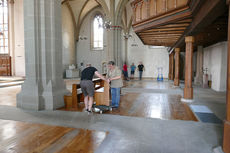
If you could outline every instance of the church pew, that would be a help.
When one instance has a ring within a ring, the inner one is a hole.
[[[101,88],[97,89],[95,92],[94,99],[96,103],[96,105],[103,105],[110,106],[110,88],[109,83],[105,82],[107,81],[102,80],[101,83]]]
[[[95,78],[97,79],[93,79],[93,82],[95,86],[95,100],[98,106],[99,105],[108,105],[109,107],[109,85],[108,83],[104,81],[99,78]],[[81,93],[80,84],[72,84],[72,94],[70,95],[66,95],[64,96],[65,108],[77,108],[79,102],[83,102],[84,101],[84,97],[82,91]],[[107,93],[105,94],[104,95],[104,90]]]

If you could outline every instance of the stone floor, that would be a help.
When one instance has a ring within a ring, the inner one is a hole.
[[[108,135],[95,152],[98,153],[211,153],[213,148],[222,144],[223,125],[190,121],[172,120],[163,120],[154,118],[134,117],[105,114],[97,114],[89,115],[83,112],[51,111],[28,111],[19,109],[13,106],[0,105],[0,119],[5,120],[10,120],[21,121],[31,123],[38,123],[51,125],[87,129],[99,131],[109,132]],[[172,81],[161,83],[150,80],[139,81],[135,82],[136,85],[130,86],[131,81],[127,83],[126,87],[122,90],[122,94],[129,93],[153,93],[173,95],[181,95],[182,97],[183,92],[182,88],[174,88]],[[225,93],[221,93],[215,92],[209,89],[204,89],[197,87],[194,90],[194,105],[204,105],[211,109],[219,118],[223,120],[225,116]],[[146,88],[141,85],[147,84]]]

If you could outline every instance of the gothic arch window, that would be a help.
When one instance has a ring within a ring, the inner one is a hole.
[[[102,50],[103,48],[103,20],[102,15],[98,14],[93,18],[93,32],[92,36],[93,40],[93,50]]]
[[[8,1],[6,0],[0,0],[0,54],[7,54],[9,53],[8,46]]]

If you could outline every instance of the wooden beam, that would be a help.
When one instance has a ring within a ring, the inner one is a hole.
[[[176,36],[181,36],[181,34],[156,34],[158,35],[154,34],[150,33],[151,34],[140,34],[140,36],[157,36],[155,37],[160,36],[169,37],[173,36],[171,37]]]
[[[175,30],[177,31],[169,31],[159,32],[159,31],[151,33],[152,35],[156,35],[169,34],[183,34],[184,31],[178,30],[179,31]],[[144,32],[146,31],[143,32],[137,33],[141,35],[142,34],[150,34],[150,32]]]
[[[142,39],[146,39],[144,38],[149,39],[165,39],[169,40],[173,39],[174,40],[179,40],[177,39],[181,37],[177,36],[168,37],[160,36],[156,36],[158,37],[154,36],[141,36]]]
[[[166,16],[156,19],[148,19],[147,21],[134,25],[133,26],[134,31],[136,32],[140,32],[144,30],[148,30],[147,29],[159,26],[168,24],[169,23],[180,21],[181,19],[185,19],[189,17],[191,17],[192,14],[191,13],[188,7],[184,8],[184,10],[180,10],[180,12],[174,13],[170,15],[171,14],[167,14]]]
[[[176,31],[181,30],[179,31],[184,30],[187,28],[185,27],[179,27],[177,28],[166,28],[152,29],[144,31],[146,32],[158,32],[161,31],[159,32],[164,31]]]
[[[196,34],[196,30],[198,32],[199,30],[197,29],[201,29],[205,27],[211,23],[218,17],[223,14],[226,10],[225,2],[222,0],[208,0],[207,2],[206,0],[197,12],[194,12],[194,16],[193,21],[190,26],[186,29],[183,35],[171,48],[170,51],[171,53],[173,50],[173,48],[180,47],[183,43],[184,45],[184,40],[186,35],[192,35]]]
[[[172,23],[174,24],[170,24],[162,26],[155,28],[156,29],[163,28],[167,28],[180,27],[186,27],[190,25],[190,23]]]

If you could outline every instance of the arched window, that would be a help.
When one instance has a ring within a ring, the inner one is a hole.
[[[103,19],[101,15],[97,15],[94,17],[93,24],[93,49],[96,50],[102,50],[103,48]]]
[[[7,54],[9,53],[8,48],[8,4],[7,0],[0,0],[0,54]]]

